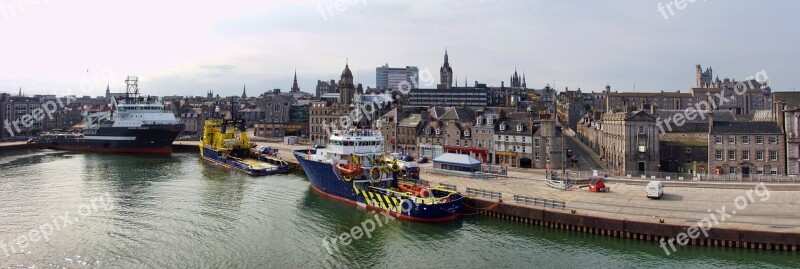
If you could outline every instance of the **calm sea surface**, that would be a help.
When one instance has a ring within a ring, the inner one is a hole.
[[[283,175],[267,177],[251,177],[203,163],[194,152],[157,157],[150,156],[108,155],[41,150],[3,152],[0,156],[0,267],[48,268],[455,268],[747,268],[800,267],[800,255],[793,253],[698,247],[685,247],[668,257],[657,244],[541,228],[482,216],[468,216],[451,223],[425,224],[394,220],[324,197],[311,191],[307,179],[301,175]],[[369,237],[357,231],[351,235],[362,237],[348,245],[324,246],[323,241],[351,232],[358,226],[369,227],[369,221],[376,225]]]

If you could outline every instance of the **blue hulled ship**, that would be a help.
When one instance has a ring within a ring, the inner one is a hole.
[[[393,216],[413,221],[432,222],[453,220],[458,217],[464,198],[457,192],[437,187],[433,188],[413,182],[400,181],[399,177],[402,169],[394,159],[385,157],[383,150],[383,138],[378,131],[352,129],[334,131],[326,148],[301,150],[294,150],[294,155],[305,171],[314,190],[331,197],[355,205],[377,211],[387,212]]]

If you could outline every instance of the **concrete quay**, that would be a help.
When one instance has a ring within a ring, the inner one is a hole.
[[[758,187],[756,183],[708,182],[666,182],[662,200],[652,200],[645,197],[644,186],[649,180],[626,179],[611,179],[606,183],[612,190],[607,193],[591,193],[586,188],[567,191],[553,189],[544,183],[544,170],[511,169],[508,177],[489,179],[478,179],[429,173],[430,163],[421,165],[423,178],[433,185],[446,184],[454,186],[465,195],[468,188],[490,191],[502,194],[501,202],[498,206],[498,200],[475,196],[467,196],[465,214],[481,214],[523,223],[596,234],[645,240],[657,240],[674,238],[702,220],[715,219],[706,236],[690,240],[689,244],[695,245],[718,246],[796,251],[800,242],[800,184],[786,183],[768,183]],[[288,145],[277,143],[256,142],[257,144],[270,146],[280,149],[279,157],[289,162],[295,172],[302,173],[302,169],[290,151],[297,149],[307,149],[308,145]],[[559,201],[566,204],[565,208],[553,208],[515,202],[514,195]],[[176,141],[173,146],[175,151],[196,151],[198,146],[198,141]],[[0,150],[36,148],[23,142],[10,143],[0,143]]]
[[[491,208],[499,200],[473,196],[468,196],[466,214],[478,213],[521,222],[575,231],[646,240],[656,240],[674,238],[702,220],[716,218],[708,232],[709,236],[690,240],[689,244],[698,245],[758,248],[795,251],[800,244],[800,197],[800,184],[782,183],[770,183],[757,187],[758,183],[706,182],[666,182],[665,195],[659,200],[651,200],[645,196],[644,186],[650,180],[624,179],[612,179],[606,184],[612,188],[609,193],[592,193],[586,188],[564,191],[554,189],[544,184],[545,170],[511,170],[508,177],[485,180],[431,173],[426,169],[432,167],[430,163],[421,165],[423,178],[433,185],[446,184],[454,186],[465,195],[468,188],[502,193],[502,204],[484,212],[468,208]],[[514,202],[514,195],[559,201],[566,203],[565,209],[543,207]],[[308,148],[308,146],[273,143],[257,143],[280,149],[280,156],[291,163],[297,162],[291,154],[291,150]]]

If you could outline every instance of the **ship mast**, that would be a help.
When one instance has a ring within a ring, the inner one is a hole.
[[[136,76],[128,76],[126,80],[125,81],[127,86],[126,91],[126,98],[138,98],[140,93],[139,94],[138,81],[138,77]]]

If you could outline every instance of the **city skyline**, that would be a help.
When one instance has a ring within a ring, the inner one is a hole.
[[[438,71],[446,48],[457,84],[480,82],[499,87],[516,70],[525,74],[529,88],[541,88],[550,82],[562,91],[565,87],[600,92],[607,83],[615,90],[644,92],[686,90],[694,86],[695,64],[713,68],[720,79],[731,77],[741,80],[762,70],[768,72],[773,91],[793,91],[800,80],[792,75],[792,64],[799,60],[797,19],[791,15],[800,5],[790,1],[764,3],[699,1],[679,9],[673,5],[669,17],[658,10],[663,1],[591,2],[460,3],[453,1],[414,3],[394,3],[382,1],[345,1],[342,7],[332,1],[271,1],[267,3],[240,1],[222,6],[193,5],[194,16],[183,16],[180,22],[171,18],[173,14],[185,12],[185,5],[145,1],[120,12],[111,4],[86,0],[87,5],[36,1],[23,7],[12,2],[0,5],[0,31],[7,33],[4,60],[0,65],[0,91],[15,94],[20,86],[25,94],[52,94],[103,95],[108,82],[113,92],[124,91],[125,75],[140,76],[142,92],[154,95],[204,95],[209,89],[224,96],[241,94],[243,84],[247,85],[252,95],[278,88],[289,91],[295,70],[302,90],[313,94],[317,80],[337,79],[347,60],[353,72],[355,82],[375,87],[375,68],[387,63],[392,67],[417,66],[422,74],[426,69],[439,81]],[[725,18],[751,18],[755,12],[764,15],[756,20],[730,20]],[[706,20],[710,16],[719,16],[719,20]]]

